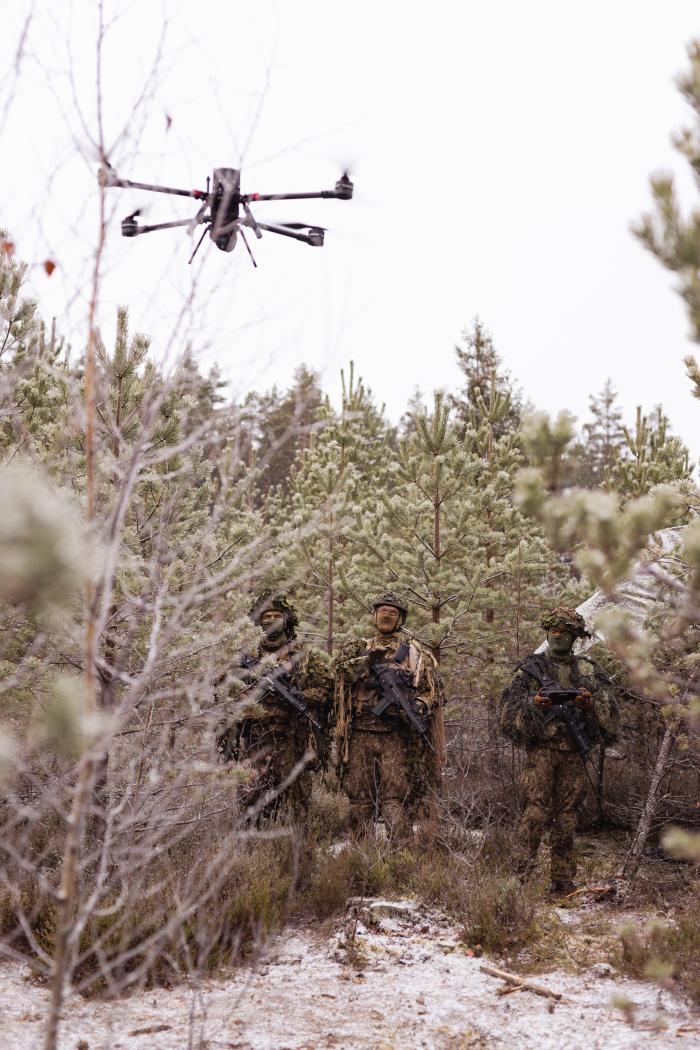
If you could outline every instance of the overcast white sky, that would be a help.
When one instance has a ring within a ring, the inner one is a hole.
[[[200,266],[186,266],[191,244],[183,231],[158,232],[132,241],[120,239],[119,219],[147,203],[146,222],[186,216],[197,209],[187,201],[112,190],[109,249],[100,320],[108,335],[116,303],[130,303],[134,327],[153,333],[155,352],[192,336],[206,363],[217,361],[237,392],[287,381],[301,362],[321,370],[327,390],[337,391],[337,370],[351,359],[396,420],[416,384],[426,391],[459,383],[452,345],[477,313],[487,325],[506,364],[535,403],[553,412],[566,407],[584,420],[588,398],[610,375],[630,417],[636,404],[663,404],[696,458],[700,456],[700,406],[691,398],[681,359],[690,349],[687,320],[670,278],[629,234],[629,225],[649,203],[648,175],[664,167],[678,172],[688,202],[695,193],[669,139],[689,115],[672,79],[686,64],[686,45],[700,30],[698,0],[598,0],[564,3],[547,0],[436,0],[432,3],[232,0],[109,2],[103,61],[105,137],[111,143],[145,83],[165,23],[162,51],[149,101],[110,157],[121,176],[201,187],[213,166],[243,166],[243,189],[261,192],[331,188],[344,164],[352,166],[356,200],[257,206],[257,217],[297,219],[329,226],[325,248],[315,249],[268,235],[254,247],[259,267],[254,271],[242,246],[231,256],[203,246]],[[0,89],[0,219],[26,259],[44,314],[57,313],[77,344],[84,338],[85,292],[95,228],[94,90],[96,2],[5,0],[0,58],[8,70],[26,14],[33,13],[19,74],[6,77]],[[181,321],[180,307],[194,279],[199,283],[195,312]],[[48,256],[59,264],[49,279],[39,265]]]

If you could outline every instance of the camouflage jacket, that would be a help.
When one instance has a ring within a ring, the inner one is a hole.
[[[616,737],[619,718],[618,704],[609,678],[596,662],[585,656],[573,656],[566,660],[555,660],[548,652],[532,656],[539,671],[565,688],[586,689],[592,694],[593,710],[580,712],[586,735],[590,741],[602,740],[606,743],[612,743]],[[499,718],[501,732],[511,740],[528,748],[544,746],[558,750],[576,750],[564,726],[559,720],[548,721],[546,713],[532,702],[541,684],[534,675],[525,670],[521,664],[511,682],[501,695]]]
[[[367,685],[372,676],[370,654],[390,661],[407,637],[397,633],[389,636],[378,635],[373,638],[350,642],[340,651],[333,663],[335,684],[334,694],[333,717],[338,754],[341,760],[347,760],[349,735],[353,729],[382,733],[400,730],[410,732],[401,715],[392,709],[379,719],[371,710],[378,702],[377,690]],[[406,657],[396,666],[409,672],[413,694],[422,704],[428,717],[442,701],[442,689],[436,662],[433,656],[422,648],[418,642],[411,639]]]
[[[313,647],[303,647],[292,643],[277,652],[265,653],[261,651],[252,656],[241,654],[217,690],[217,700],[222,701],[238,701],[235,720],[263,720],[267,722],[290,723],[297,719],[297,714],[281,697],[256,687],[261,676],[278,668],[286,670],[290,675],[296,689],[303,693],[304,698],[314,716],[323,726],[327,725],[330,708],[333,682],[329,657]]]

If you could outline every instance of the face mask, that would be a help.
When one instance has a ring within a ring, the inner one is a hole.
[[[267,640],[272,641],[278,641],[284,634],[284,617],[282,616],[271,618],[263,617],[261,620],[261,626]]]
[[[547,633],[547,640],[551,652],[556,655],[565,655],[571,651],[574,643],[574,632],[568,629],[559,629],[555,630],[551,629]]]

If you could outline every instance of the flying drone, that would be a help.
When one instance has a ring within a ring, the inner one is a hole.
[[[354,187],[347,173],[343,173],[333,189],[314,192],[274,194],[241,194],[240,189],[240,170],[232,168],[215,168],[212,177],[207,177],[207,190],[175,188],[121,179],[110,166],[102,166],[98,173],[98,183],[104,187],[128,188],[193,198],[203,204],[191,219],[176,220],[152,225],[139,225],[137,221],[140,211],[135,211],[121,221],[121,232],[124,237],[133,237],[159,230],[185,226],[191,235],[200,223],[205,227],[189,261],[193,260],[207,233],[216,246],[222,251],[231,252],[236,245],[239,234],[254,265],[257,266],[243,228],[248,227],[259,240],[263,231],[274,233],[316,246],[323,246],[325,231],[323,227],[293,222],[274,224],[258,222],[251,211],[250,204],[254,202],[323,198],[352,199]]]

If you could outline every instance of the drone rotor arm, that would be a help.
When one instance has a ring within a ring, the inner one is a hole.
[[[112,177],[104,185],[111,187],[136,189],[173,195],[192,197],[199,200],[204,200],[207,196],[206,191],[195,189],[189,190],[144,183]]]
[[[324,199],[348,199],[342,191],[330,190],[326,191],[298,193],[272,194],[249,194],[241,196],[241,203],[252,203],[268,201],[289,200]]]
[[[319,227],[306,227],[310,233],[302,233],[297,230],[287,226],[261,223],[258,223],[259,229],[295,239],[314,246],[322,246],[323,242],[323,229]]]
[[[172,221],[158,224],[148,225],[137,225],[132,215],[122,221],[122,235],[126,237],[134,237],[139,235],[164,229],[186,226],[192,223],[190,219]]]
[[[313,192],[306,192],[279,194],[253,194],[241,195],[241,203],[249,203],[259,201],[292,200],[319,199],[335,199],[348,200],[353,198],[354,186],[348,175],[345,172],[337,182],[333,190],[325,190]]]

